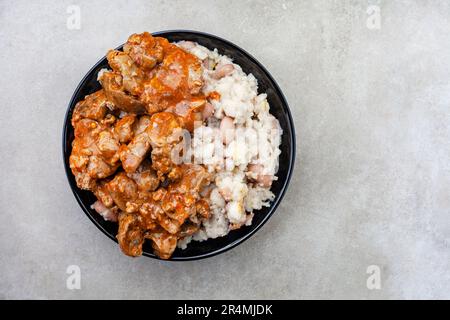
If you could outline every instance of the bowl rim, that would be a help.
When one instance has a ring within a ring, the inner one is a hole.
[[[257,65],[266,75],[273,84],[276,92],[282,102],[283,110],[286,114],[291,131],[286,133],[290,135],[291,143],[289,144],[290,154],[287,176],[276,199],[272,202],[266,215],[254,229],[246,233],[241,237],[223,247],[217,249],[210,252],[186,257],[172,257],[168,259],[162,259],[155,255],[147,252],[143,252],[143,256],[159,260],[168,261],[188,261],[204,259],[226,252],[247,240],[263,227],[275,212],[284,197],[291,179],[294,168],[296,155],[296,137],[294,123],[287,99],[280,88],[278,84],[268,70],[255,58],[245,50],[231,42],[218,36],[208,33],[199,31],[184,29],[173,29],[154,32],[150,32],[154,36],[160,36],[165,37],[171,34],[190,34],[202,37],[211,38],[224,43],[243,54],[247,58]],[[110,234],[92,215],[90,211],[86,207],[79,194],[79,188],[72,183],[70,179],[73,175],[68,164],[68,156],[66,150],[67,145],[66,136],[71,124],[69,117],[71,110],[74,105],[76,97],[87,79],[98,66],[103,63],[107,56],[103,56],[91,67],[78,84],[69,102],[64,118],[64,122],[62,134],[62,152],[65,171],[68,182],[77,201],[83,211],[98,229],[102,231],[107,237],[117,243],[116,237]],[[123,44],[116,48],[122,48]]]

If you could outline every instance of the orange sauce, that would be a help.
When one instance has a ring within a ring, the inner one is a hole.
[[[213,91],[209,93],[207,97],[210,100],[220,100],[221,96],[219,92],[215,91]]]
[[[189,101],[200,98],[205,99],[199,92],[193,92],[193,88],[197,85],[201,85],[201,79],[197,84],[195,81],[189,81],[189,74],[195,72],[201,72],[201,62],[197,57],[183,50],[177,46],[168,42],[167,39],[155,37],[155,41],[163,47],[164,57],[163,61],[152,69],[148,75],[150,77],[144,81],[144,92],[140,99],[144,102],[153,105],[157,105],[159,110],[164,110],[183,101]]]

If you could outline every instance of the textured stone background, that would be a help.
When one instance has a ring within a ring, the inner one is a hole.
[[[446,1],[175,1],[12,1],[0,0],[0,91],[1,101],[0,152],[2,162],[0,180],[0,298],[236,298],[450,298],[450,161],[450,40],[450,2]],[[278,81],[289,101],[295,121],[298,139],[296,169],[289,190],[276,215],[250,240],[226,254],[202,261],[182,263],[157,262],[146,258],[129,259],[85,217],[71,193],[64,173],[61,152],[61,131],[67,104],[76,86],[84,74],[108,49],[124,42],[131,33],[176,28],[193,29],[217,34],[245,48],[264,64]],[[81,290],[67,290],[66,285],[66,267],[73,264],[81,267]],[[66,27],[67,5],[76,4],[81,8],[81,30],[70,30]],[[368,265],[378,265],[381,269],[381,290],[368,290],[366,284]],[[373,31],[366,26],[368,5],[378,5],[381,9],[381,28]]]

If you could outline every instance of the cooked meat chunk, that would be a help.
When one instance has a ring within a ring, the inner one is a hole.
[[[85,97],[85,99],[77,103],[74,109],[71,121],[73,126],[75,126],[75,123],[82,119],[86,118],[99,121],[103,119],[107,113],[108,107],[112,108],[112,103],[107,100],[105,94],[103,90],[100,90]]]
[[[183,101],[190,101],[192,97],[198,95],[203,85],[202,72],[202,68],[201,63],[198,58],[191,54],[170,43],[165,46],[165,55],[162,63],[156,66],[151,75],[150,81],[146,82],[144,86],[144,91],[141,96],[141,100],[146,104],[148,113],[160,112]]]
[[[196,126],[199,126],[203,124],[203,120],[205,119],[204,114],[206,107],[206,100],[203,98],[192,98],[190,102],[186,101],[179,102],[175,107],[171,107],[165,110],[172,113],[173,113],[179,116],[183,124],[183,127],[192,132]]]
[[[146,115],[142,116],[141,116],[134,127],[134,135],[138,135],[146,130],[149,125],[150,125],[151,117]]]
[[[147,234],[145,238],[151,239],[153,243],[152,244],[156,255],[163,259],[168,259],[176,248],[178,237],[168,232],[161,228],[161,229],[152,232]]]
[[[146,131],[142,132],[142,133],[135,136],[128,145],[122,145],[120,148],[120,157],[123,167],[126,172],[131,173],[135,171],[139,166],[149,151],[151,146],[150,140]]]
[[[132,114],[130,114],[125,116],[121,119],[117,121],[114,127],[115,132],[117,135],[119,139],[120,143],[127,143],[133,138],[134,134],[134,126],[133,126],[136,122],[136,115]]]
[[[136,135],[128,145],[122,145],[120,149],[120,157],[123,167],[126,172],[131,173],[135,171],[148,153],[151,147],[154,149],[153,153],[160,153],[160,150],[166,150],[164,154],[168,163],[167,169],[163,173],[170,169],[170,149],[180,140],[180,135],[177,135],[177,131],[182,130],[182,123],[176,115],[166,112],[162,112],[153,115],[150,119],[148,126],[144,131]],[[158,165],[153,160],[154,165],[154,169],[160,172]],[[158,173],[158,177],[163,174]]]
[[[72,144],[72,152],[69,160],[71,169],[75,177],[78,187],[85,189],[91,189],[95,184],[95,180],[105,178],[113,174],[120,165],[118,152],[119,148],[119,140],[110,124],[107,122],[114,117],[111,117],[107,120],[97,121],[89,119],[83,119],[75,123],[75,138]]]
[[[145,192],[150,192],[155,191],[158,187],[160,182],[157,176],[155,171],[151,167],[150,161],[143,161],[136,171],[137,172],[126,174],[135,181],[137,185],[139,190]]]
[[[118,221],[118,217],[119,209],[117,206],[111,207],[113,208],[108,208],[99,200],[92,205],[93,209],[98,213],[107,221],[116,222]]]
[[[111,49],[106,56],[113,72],[105,72],[101,75],[100,80],[107,96],[121,110],[140,114],[145,113],[151,114],[163,111],[182,102],[189,104],[191,100],[202,99],[206,101],[204,97],[200,96],[200,91],[203,85],[201,61],[195,56],[170,43],[165,38],[153,37],[150,33],[145,32],[141,34],[132,34],[124,46],[123,52]]]
[[[187,223],[183,225],[178,235],[181,240],[183,238],[192,235],[199,230],[199,225],[197,224]]]
[[[129,113],[142,114],[146,112],[146,107],[144,103],[140,101],[137,97],[131,95],[125,92],[122,75],[114,72],[109,72],[107,71],[102,74],[99,79],[100,83],[101,83],[107,98],[110,101],[119,109]]]
[[[123,211],[135,211],[128,209],[131,201],[132,203],[138,196],[138,187],[135,181],[127,176],[125,172],[118,172],[115,176],[107,185],[108,190],[115,204]]]
[[[109,180],[105,179],[97,182],[95,186],[94,186],[92,190],[94,194],[97,198],[105,207],[110,208],[114,206],[115,205],[108,188],[108,184]]]
[[[138,96],[142,93],[143,89],[143,85],[145,77],[143,72],[133,61],[128,54],[123,52],[114,50],[110,50],[107,55],[107,59],[112,69],[116,72],[122,76],[122,81],[123,89],[128,93],[133,96]]]
[[[144,240],[144,230],[142,224],[142,219],[139,215],[127,213],[121,213],[118,218],[119,224],[119,228],[117,236],[118,241],[121,249],[123,253],[129,256],[136,257],[142,255],[142,247]]]
[[[177,155],[172,153],[176,145],[180,143],[183,133],[182,129],[183,125],[182,119],[172,113],[166,112],[161,112],[152,116],[152,121],[147,130],[153,148],[151,156],[153,169],[156,170],[158,177],[161,178],[166,175],[172,180],[179,175],[177,172],[177,167],[174,160]]]
[[[126,54],[134,61],[134,63],[145,71],[150,71],[159,63],[163,60],[164,54],[164,47],[167,47],[168,43],[166,39],[158,37],[157,38],[153,37],[150,33],[146,32],[140,34],[134,34],[130,36],[128,40],[123,49]]]
[[[170,184],[167,190],[161,198],[161,206],[169,220],[164,217],[160,222],[161,226],[169,232],[174,233],[178,232],[181,226],[189,217],[197,214],[197,210],[198,208],[201,215],[209,215],[209,206],[202,201],[199,192],[205,187],[210,184],[211,176],[206,170],[205,168],[199,165],[183,165],[179,167],[182,172],[179,180]],[[197,201],[200,204],[197,206]]]
[[[186,194],[195,194],[196,198],[200,197],[199,193],[202,191],[205,186],[209,185],[211,177],[211,175],[204,167],[200,165],[190,164],[185,164],[180,166],[182,173],[182,177],[179,181],[172,183],[169,187],[169,191],[171,191]]]
[[[182,122],[179,117],[169,112],[159,112],[161,113],[154,114],[151,118],[150,124],[146,130],[153,147],[155,148],[164,146],[178,141],[179,137],[177,134],[181,131],[182,127]]]

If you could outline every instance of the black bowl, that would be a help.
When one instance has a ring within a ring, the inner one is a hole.
[[[280,165],[278,173],[278,180],[274,182],[271,189],[275,196],[271,206],[255,212],[252,225],[232,231],[226,236],[201,242],[191,242],[185,250],[176,249],[170,260],[194,260],[213,256],[226,251],[243,242],[256,232],[270,217],[275,211],[283,197],[289,183],[293,169],[295,157],[295,136],[293,120],[286,100],[278,85],[269,73],[258,61],[245,51],[232,43],[213,35],[194,31],[174,30],[176,31],[165,31],[153,33],[153,35],[167,38],[171,42],[186,40],[194,41],[210,49],[217,48],[220,54],[228,55],[247,73],[252,73],[258,81],[258,91],[267,93],[269,103],[271,108],[271,112],[278,120],[283,130],[282,141],[280,148],[282,152],[279,159]],[[99,90],[101,87],[97,80],[97,74],[100,69],[109,67],[105,56],[100,61],[96,63],[81,81],[72,97],[64,120],[63,137],[63,154],[66,173],[72,190],[78,202],[85,213],[98,228],[116,243],[117,224],[106,221],[89,206],[97,200],[92,193],[78,188],[69,166],[69,158],[72,148],[71,144],[74,138],[74,132],[70,122],[73,110],[77,102],[83,99],[87,95]],[[146,241],[143,255],[154,258],[159,258],[154,255],[150,242]]]

